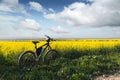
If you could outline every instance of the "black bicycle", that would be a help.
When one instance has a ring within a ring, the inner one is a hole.
[[[48,36],[46,36],[47,38],[46,43],[39,47],[37,47],[37,43],[38,45],[39,41],[32,41],[32,42],[35,46],[35,51],[33,51],[29,50],[22,53],[19,57],[18,61],[18,65],[23,68],[32,68],[35,64],[38,60],[39,61],[40,58],[43,54],[43,62],[48,65],[54,61],[54,60],[58,58],[58,56],[59,56],[57,51],[51,48],[50,44],[51,43],[49,42],[54,40]]]

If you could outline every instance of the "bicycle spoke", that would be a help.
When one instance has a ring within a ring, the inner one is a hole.
[[[58,58],[58,54],[57,51],[53,50],[51,50],[47,52],[44,58],[44,63],[48,64],[47,65],[51,64],[54,60]]]
[[[35,64],[35,56],[32,51],[27,51],[25,52],[20,56],[19,61],[19,66],[23,68],[30,68],[34,66]]]

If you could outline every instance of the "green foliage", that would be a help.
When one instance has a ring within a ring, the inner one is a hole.
[[[43,63],[38,65],[38,64],[30,70],[24,70],[20,69],[17,65],[17,62],[19,54],[15,53],[11,53],[7,56],[4,56],[3,53],[0,53],[0,80],[91,80],[96,76],[104,74],[112,74],[117,71],[120,70],[120,46],[118,45],[112,48],[106,48],[104,47],[96,49],[92,49],[80,50],[73,49],[60,51],[60,57],[51,64],[50,65],[46,65]]]
[[[4,64],[6,61],[5,62],[5,58],[3,54],[3,53],[0,52],[0,65]]]
[[[82,53],[79,51],[75,49],[71,49],[69,50],[65,50],[63,56],[63,57],[67,58],[72,59],[78,58],[82,56]]]

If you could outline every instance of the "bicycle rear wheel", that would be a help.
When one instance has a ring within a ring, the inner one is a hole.
[[[35,58],[36,60],[35,55],[36,54],[32,51],[27,51],[23,53],[19,56],[18,63],[19,67],[25,69],[31,69],[35,64]]]
[[[44,63],[48,65],[54,62],[59,56],[58,52],[55,50],[49,50],[44,57]]]

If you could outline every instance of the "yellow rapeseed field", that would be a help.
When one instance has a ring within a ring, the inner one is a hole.
[[[79,50],[82,49],[82,50],[87,49],[103,47],[112,47],[116,45],[120,45],[120,39],[107,39],[109,40],[105,39],[85,39],[87,40],[82,39],[80,40],[66,40],[62,41],[64,40],[58,41],[52,41],[51,44],[52,47],[58,50],[75,49]],[[34,46],[31,41],[26,41],[22,40],[24,41],[0,41],[0,52],[4,54],[5,55],[13,53],[18,54],[16,53],[21,53],[26,50],[34,50]],[[39,41],[41,42],[37,45],[39,46],[45,43],[45,41]]]

